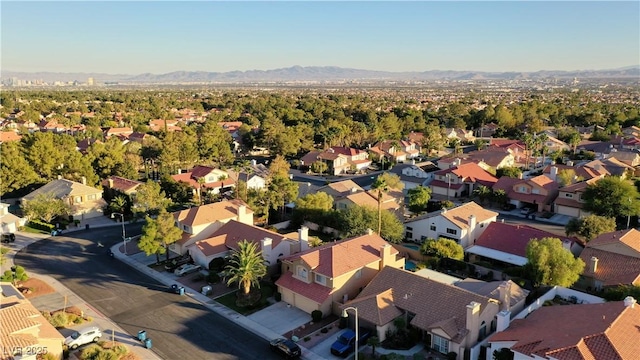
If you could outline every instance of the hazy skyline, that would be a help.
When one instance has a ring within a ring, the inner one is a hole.
[[[370,70],[403,71],[446,70],[516,71],[608,69],[640,64],[640,2],[304,2],[33,2],[1,2],[1,69],[14,71],[91,72],[136,74],[180,71],[202,71],[265,70],[295,66],[335,66]]]

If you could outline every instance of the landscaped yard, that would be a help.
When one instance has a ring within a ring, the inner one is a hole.
[[[19,290],[23,293],[25,297],[29,299],[44,295],[53,293],[55,291],[50,285],[43,281],[39,279],[35,278],[29,278],[28,280],[21,282],[19,286]]]
[[[237,307],[236,302],[237,295],[238,290],[232,292],[224,295],[214,299],[219,303],[245,316],[260,310],[268,306],[269,304],[267,299],[273,296],[274,292],[272,285],[265,283],[261,283],[260,291],[261,293],[261,298],[258,304],[252,307]]]

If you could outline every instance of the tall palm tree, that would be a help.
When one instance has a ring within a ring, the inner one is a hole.
[[[377,191],[378,215],[378,235],[382,234],[381,233],[381,206],[384,192],[385,193],[391,190],[402,190],[404,186],[400,179],[398,175],[386,172],[376,178],[374,182],[371,187],[372,189]]]
[[[260,287],[259,280],[267,274],[266,262],[263,258],[261,252],[258,248],[258,243],[244,240],[238,243],[238,249],[233,251],[229,259],[229,263],[226,268],[229,279],[227,282],[228,286],[237,281],[239,288],[243,288],[243,295],[249,295],[252,285]]]

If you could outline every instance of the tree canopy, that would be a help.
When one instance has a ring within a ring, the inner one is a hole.
[[[420,186],[413,188],[408,190],[409,204],[409,209],[413,212],[421,212],[425,210],[431,198],[431,190],[429,187],[425,187],[420,185]]]
[[[568,224],[565,227],[567,235],[576,234],[588,241],[589,241],[604,233],[612,232],[616,230],[616,222],[615,218],[604,217],[593,214],[582,218],[570,220]]]
[[[404,234],[404,226],[396,216],[389,211],[381,211],[379,214],[374,208],[359,206],[351,206],[346,209],[339,211],[339,220],[335,226],[344,233],[346,237],[351,237],[365,234],[369,230],[373,230],[378,224],[378,214],[381,215],[382,230],[380,236],[391,243],[398,243],[402,241]]]
[[[230,285],[236,282],[245,295],[249,294],[252,286],[261,287],[259,282],[267,273],[266,262],[256,242],[251,242],[243,240],[238,243],[238,248],[233,250],[228,260],[228,264],[225,269],[229,278],[227,282]]]
[[[576,282],[584,269],[585,263],[579,258],[575,258],[571,252],[563,247],[561,239],[548,237],[541,239],[533,239],[529,241],[526,250],[526,256],[528,260],[527,266],[531,273],[535,282],[540,285],[557,286],[569,287]]]
[[[627,216],[633,216],[640,213],[640,202],[638,201],[639,195],[638,191],[630,181],[614,176],[607,176],[593,184],[588,185],[582,197],[585,202],[584,209],[594,214],[606,217]]]
[[[425,255],[434,256],[440,258],[449,258],[457,260],[463,260],[464,256],[464,250],[461,245],[460,245],[453,240],[442,238],[437,240],[433,239],[426,239],[420,248],[420,252]]]

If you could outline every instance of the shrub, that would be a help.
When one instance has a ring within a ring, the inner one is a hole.
[[[448,354],[447,352],[447,359],[450,360],[456,360],[457,358],[457,353],[453,352],[449,352]]]
[[[65,327],[69,324],[69,320],[68,315],[64,312],[57,312],[52,315],[51,323],[54,327],[59,328]]]
[[[318,310],[313,310],[315,311],[312,311],[311,315],[314,322],[318,322],[321,321],[323,316],[322,311]]]
[[[211,271],[210,271],[206,279],[208,283],[215,284],[219,282],[220,282],[220,277],[217,272]]]
[[[101,347],[95,344],[93,344],[83,350],[82,349],[81,355],[80,355],[82,359],[95,359],[100,352],[103,351]]]
[[[128,348],[124,345],[122,344],[116,344],[112,349],[113,352],[120,357],[121,357],[129,352]]]
[[[220,257],[211,260],[209,264],[209,270],[217,273],[223,270],[225,266],[225,262],[224,258]]]
[[[282,294],[278,292],[274,293],[274,298],[276,302],[280,302],[282,298]]]

